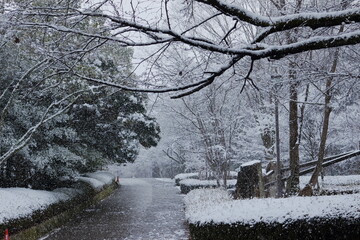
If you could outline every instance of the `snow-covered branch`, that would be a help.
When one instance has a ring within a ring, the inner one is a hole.
[[[221,0],[189,0],[184,3],[176,3],[183,6],[190,2],[195,6],[210,9],[209,14],[202,18],[194,18],[190,24],[183,22],[177,22],[172,18],[176,9],[171,7],[171,2],[154,6],[166,14],[155,21],[151,18],[151,14],[143,16],[137,16],[138,12],[134,8],[131,15],[123,9],[118,9],[114,4],[110,4],[114,11],[101,11],[100,7],[108,1],[103,2],[94,8],[81,9],[72,7],[30,7],[16,11],[27,20],[17,22],[20,26],[50,29],[68,35],[81,36],[90,39],[98,40],[104,43],[113,42],[125,47],[138,47],[180,45],[201,51],[207,54],[220,54],[231,60],[223,66],[211,71],[210,76],[205,69],[203,79],[183,86],[154,89],[126,86],[72,72],[76,76],[88,81],[99,83],[129,91],[161,93],[168,92],[186,91],[176,95],[172,98],[184,97],[200,90],[210,85],[230,68],[246,57],[250,57],[253,61],[266,58],[278,59],[295,54],[315,50],[360,44],[360,32],[356,26],[360,21],[360,8],[356,7],[344,10],[311,12],[290,14],[286,15],[285,13],[280,16],[263,15],[242,5]],[[308,31],[307,36],[294,38],[294,41],[272,41],[270,36],[274,33],[281,35],[294,34],[305,26]],[[223,34],[203,34],[208,26],[221,20],[227,23],[221,26]],[[241,36],[241,28],[245,25],[256,30],[257,34],[248,39],[247,44]],[[98,27],[82,28],[78,23],[88,19],[107,23]],[[346,24],[350,27],[346,33],[336,34],[325,30],[328,28]],[[240,38],[232,44],[227,44],[227,38],[235,38]],[[75,24],[62,24],[56,19],[62,19]],[[43,20],[49,18],[55,19],[56,21]],[[326,29],[318,32],[318,28]],[[164,51],[169,51],[167,46]]]
[[[265,17],[247,10],[234,4],[228,4],[221,0],[194,0],[208,5],[217,9],[224,14],[228,16],[235,17],[241,21],[246,22],[253,25],[261,27],[272,27],[274,30],[274,32],[287,30],[299,27],[309,27],[313,29],[321,27],[329,27],[343,24],[344,23],[351,23],[360,22],[360,8],[356,8],[347,10],[328,12],[306,13],[293,14],[279,17]]]

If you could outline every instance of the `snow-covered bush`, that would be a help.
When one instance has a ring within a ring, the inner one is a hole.
[[[220,239],[224,240],[231,239],[298,239],[299,236],[310,236],[304,239],[356,239],[360,236],[360,232],[358,227],[360,223],[360,208],[359,204],[360,198],[360,194],[354,194],[331,196],[305,197],[296,197],[276,199],[272,198],[260,199],[232,200],[224,190],[214,189],[198,189],[190,192],[184,199],[185,202],[186,218],[190,225],[190,233],[193,239]]]
[[[57,202],[69,200],[80,194],[84,194],[83,189],[79,188],[75,188],[58,188],[51,191],[36,190],[24,188],[0,188],[0,224],[7,219],[17,218],[26,216],[37,210],[45,209],[48,206]],[[99,171],[101,172],[87,173],[85,177],[79,177],[78,180],[83,182],[90,183],[90,186],[95,190],[101,190],[104,186],[108,186],[114,182],[115,176],[108,172]]]
[[[186,194],[190,192],[190,191],[194,189],[205,188],[214,188],[218,187],[217,181],[215,180],[208,180],[190,179],[184,179],[179,182],[180,186],[181,193]],[[227,183],[227,188],[234,188],[236,184],[237,180],[228,180]]]
[[[178,187],[180,185],[180,181],[182,180],[191,178],[192,179],[197,179],[199,178],[199,174],[197,173],[179,173],[181,174],[177,174],[174,178],[175,179],[175,183]]]
[[[84,174],[84,176],[75,178],[78,180],[86,183],[90,185],[93,189],[97,190],[101,190],[104,186],[108,185],[114,182],[115,178],[116,177],[112,174],[108,172],[104,172],[100,171],[99,172],[89,173]]]

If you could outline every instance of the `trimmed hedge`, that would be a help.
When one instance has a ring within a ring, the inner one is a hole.
[[[190,192],[191,190],[205,188],[217,188],[217,185],[216,184],[212,185],[208,184],[210,185],[190,185],[180,184],[180,190],[182,194],[186,194]]]
[[[110,195],[118,186],[116,183],[109,185],[99,192],[95,191],[90,185],[82,182],[79,182],[75,188],[83,190],[83,193],[67,201],[62,201],[51,205],[45,209],[36,211],[30,216],[12,220],[0,225],[0,233],[4,233],[5,229],[9,229],[12,240],[35,240],[48,233],[54,229],[59,227],[88,207],[96,203]]]
[[[327,240],[332,239],[341,240],[345,239],[354,240],[360,240],[360,219],[351,219],[339,217],[330,219],[322,218],[294,220],[283,224],[277,223],[270,223],[260,222],[253,224],[236,223],[232,224],[217,224],[213,223],[205,224],[189,224],[190,234],[192,240],[273,240],[280,240],[289,239],[294,240],[298,239],[305,240]]]
[[[175,181],[175,185],[178,186],[180,186],[180,181],[184,180],[185,179],[199,179],[198,173],[182,173],[184,174],[179,174],[174,177]]]
[[[195,189],[210,188],[218,188],[218,187],[215,181],[212,183],[207,180],[198,180],[198,184],[194,183],[188,184],[180,181],[180,190],[182,194],[186,194]],[[232,183],[228,182],[227,187],[227,189],[230,189],[235,187],[235,183]],[[230,180],[229,178],[228,180]]]

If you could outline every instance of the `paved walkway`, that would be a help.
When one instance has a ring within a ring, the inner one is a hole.
[[[52,240],[157,240],[187,240],[188,236],[183,209],[183,196],[179,194],[179,190],[175,188],[173,182],[157,180],[158,179],[132,179],[120,179],[121,187],[114,194],[100,203],[86,210],[76,218],[61,228],[56,230],[41,240]]]

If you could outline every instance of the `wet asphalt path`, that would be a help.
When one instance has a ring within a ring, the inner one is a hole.
[[[47,236],[40,239],[45,240],[107,240],[183,240],[188,239],[188,233],[185,223],[185,218],[183,210],[183,196],[179,194],[179,190],[174,187],[174,183],[152,179],[137,179],[120,179],[121,187],[117,190],[108,198],[86,210],[81,214],[61,228],[56,230]]]

